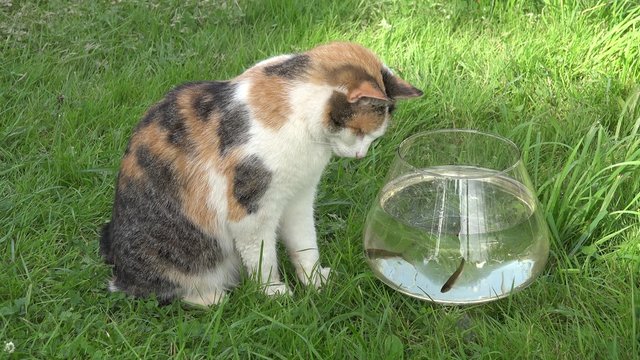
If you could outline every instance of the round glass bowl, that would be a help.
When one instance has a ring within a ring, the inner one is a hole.
[[[367,216],[364,234],[364,246],[366,259],[378,278],[391,287],[410,296],[442,304],[471,304],[492,301],[506,296],[529,285],[543,270],[549,254],[549,236],[546,222],[516,145],[507,139],[498,136],[470,130],[440,130],[413,135],[402,142],[387,176],[387,180]]]

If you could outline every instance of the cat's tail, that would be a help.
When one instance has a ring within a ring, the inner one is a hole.
[[[111,228],[111,222],[107,222],[103,227],[100,242],[100,254],[104,259],[106,263],[112,265],[113,263],[112,239]]]

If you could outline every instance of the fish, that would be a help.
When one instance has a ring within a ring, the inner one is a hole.
[[[366,256],[370,258],[385,258],[402,257],[402,254],[400,253],[395,252],[383,249],[371,248],[369,248],[364,250]]]
[[[444,284],[441,289],[441,293],[445,293],[449,291],[453,286],[460,275],[463,269],[465,262],[464,256],[459,265],[455,271],[448,279]]]

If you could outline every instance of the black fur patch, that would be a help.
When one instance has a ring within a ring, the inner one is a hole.
[[[248,110],[245,105],[238,103],[231,105],[225,109],[221,109],[221,117],[217,132],[220,142],[220,154],[223,155],[231,148],[246,143],[249,139],[249,128],[250,120]]]
[[[149,150],[147,146],[140,145],[137,149],[135,153],[138,165],[142,168],[147,175],[148,181],[152,183],[154,189],[164,196],[176,194],[177,189],[176,181],[171,164],[159,158]]]
[[[378,115],[383,116],[385,115],[387,110],[388,106],[384,105],[382,106],[376,106],[375,105],[374,110]]]
[[[213,81],[215,82],[198,83],[202,86],[199,90],[199,95],[195,97],[192,105],[201,121],[208,121],[213,111],[227,108],[231,104],[236,86],[230,82],[224,81]]]
[[[389,104],[388,108],[388,112],[389,114],[393,114],[394,110],[395,112],[396,107],[395,102],[394,104],[393,102]]]
[[[191,141],[189,140],[185,124],[185,120],[178,108],[176,93],[172,92],[161,102],[157,108],[157,115],[159,123],[162,127],[168,131],[167,139],[169,143],[175,146],[187,149],[191,147]]]
[[[266,75],[273,76],[277,76],[282,77],[288,79],[293,79],[297,78],[305,73],[307,68],[310,64],[310,58],[308,55],[300,54],[301,55],[296,55],[278,64],[267,66],[264,70]]]
[[[249,114],[247,107],[243,104],[234,100],[233,98],[237,85],[229,82],[219,82],[214,82],[200,83],[199,95],[195,98],[192,104],[200,120],[205,122],[209,120],[213,112],[218,112],[220,116],[220,122],[217,130],[217,134],[220,140],[220,154],[223,155],[227,152],[229,148],[243,144],[247,142],[249,138],[249,125],[250,121]]]
[[[154,122],[158,122],[167,132],[167,141],[174,146],[188,150],[192,147],[192,143],[189,139],[185,124],[185,119],[180,112],[177,103],[177,95],[185,88],[194,86],[195,84],[190,83],[179,86],[171,91],[159,102],[149,109],[142,119],[136,130],[136,131]]]
[[[383,68],[382,72],[382,76],[386,94],[389,98],[394,99],[396,95],[399,91],[399,85],[392,74],[387,70]]]
[[[175,146],[183,148],[188,149],[192,148],[193,144],[190,140],[187,131],[184,121],[173,123],[171,128],[169,129],[168,140],[169,143]]]
[[[136,128],[136,130],[137,130],[150,124],[157,119],[158,116],[160,103],[158,103],[150,108],[145,114]]]
[[[335,90],[329,100],[330,112],[329,110],[330,124],[330,129],[334,131],[338,131],[346,126],[347,122],[354,116],[354,104],[349,103],[346,97],[346,95],[336,91]]]
[[[383,69],[382,72],[383,83],[384,83],[386,93],[389,98],[394,99],[397,97],[410,96],[422,95],[422,91],[413,87],[409,88],[399,83],[390,71]]]
[[[99,250],[100,254],[104,259],[106,263],[112,265],[113,263],[112,245],[111,224],[107,223],[103,226],[100,241],[100,248]]]
[[[265,193],[271,181],[272,175],[270,171],[265,167],[261,159],[256,156],[250,156],[238,164],[235,169],[234,184],[234,196],[250,215],[258,210],[258,202]]]
[[[206,94],[200,94],[194,98],[192,105],[197,115],[199,120],[206,122],[208,121],[211,114],[217,107],[216,103],[215,98],[211,97]]]

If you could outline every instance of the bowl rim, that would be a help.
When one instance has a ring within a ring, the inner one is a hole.
[[[472,129],[458,129],[453,128],[449,129],[443,129],[423,131],[414,134],[406,138],[397,146],[396,155],[401,162],[412,169],[428,174],[439,177],[444,177],[458,179],[478,179],[494,177],[500,175],[504,175],[513,170],[522,163],[522,154],[520,148],[511,140],[505,137],[495,134]],[[480,136],[489,137],[497,140],[513,150],[517,160],[507,167],[500,170],[490,169],[494,171],[485,175],[464,176],[448,175],[444,175],[440,173],[429,171],[429,167],[418,167],[410,163],[401,153],[401,149],[408,144],[408,142],[420,137],[437,135],[442,133],[465,133]]]

